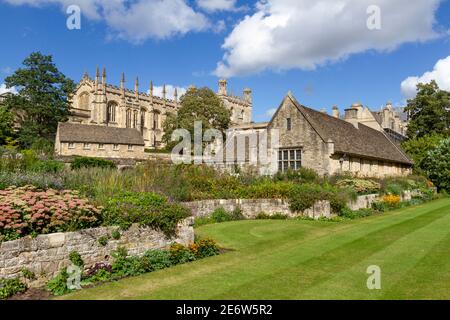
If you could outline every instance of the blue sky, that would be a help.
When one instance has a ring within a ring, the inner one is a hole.
[[[86,70],[92,77],[97,66],[107,68],[108,82],[118,84],[122,70],[126,75],[128,87],[133,88],[134,78],[139,75],[141,90],[146,90],[151,79],[158,86],[166,84],[185,88],[192,84],[216,89],[219,76],[228,77],[230,91],[240,95],[245,86],[253,90],[255,122],[269,119],[268,110],[277,107],[288,90],[292,91],[300,102],[317,109],[325,108],[330,111],[334,104],[342,109],[357,101],[376,109],[389,100],[397,104],[404,103],[415,83],[433,78],[445,89],[450,90],[450,59],[443,60],[450,56],[450,1],[428,0],[371,0],[316,0],[275,0],[253,1],[229,0],[108,0],[0,0],[0,26],[3,30],[0,54],[0,85],[9,73],[19,67],[26,56],[35,51],[52,54],[59,69],[71,78],[78,81]],[[72,3],[81,7],[81,30],[68,30],[66,26],[67,15],[64,10]],[[372,3],[379,7],[380,29],[368,30],[366,20],[379,15],[367,9]]]

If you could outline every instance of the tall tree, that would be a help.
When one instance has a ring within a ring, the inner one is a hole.
[[[230,126],[231,112],[223,106],[223,103],[211,89],[205,87],[199,89],[195,88],[191,88],[180,98],[181,106],[176,115],[169,115],[164,123],[164,129],[165,133],[163,139],[170,149],[177,142],[171,142],[171,137],[173,130],[182,128],[189,131],[193,140],[194,134],[194,125],[195,121],[201,121],[203,130],[212,129],[217,129],[223,132]]]
[[[450,93],[440,89],[434,80],[427,84],[423,84],[421,83],[417,85],[417,94],[415,98],[409,100],[405,110],[409,115],[409,121],[407,135],[409,139],[413,139],[422,137],[432,133],[443,134],[448,135],[450,131]]]
[[[8,139],[11,139],[13,136],[13,120],[14,118],[12,113],[8,110],[6,106],[0,104],[0,145],[3,145],[7,143]]]
[[[5,79],[5,83],[8,88],[14,87],[18,90],[18,94],[10,95],[5,101],[6,107],[14,113],[14,120],[18,129],[17,135],[18,140],[22,147],[29,147],[39,141],[46,140],[53,143],[58,122],[67,120],[69,110],[69,98],[75,88],[74,82],[68,78],[58,70],[54,63],[51,55],[44,55],[39,52],[34,52],[23,61],[23,68],[19,68],[10,76]]]

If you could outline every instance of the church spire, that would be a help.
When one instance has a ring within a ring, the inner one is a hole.
[[[139,81],[138,77],[136,77],[135,84],[135,94],[137,100],[139,97]]]
[[[124,89],[125,87],[125,75],[126,74],[122,73],[120,85],[121,89]]]

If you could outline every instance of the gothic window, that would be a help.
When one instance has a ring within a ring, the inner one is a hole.
[[[159,128],[159,113],[155,112],[153,115],[153,129],[155,130]]]
[[[113,102],[109,102],[111,103],[108,103],[107,112],[107,123],[111,122],[115,122],[116,120],[116,111],[117,103]]]
[[[146,112],[143,110],[141,113],[141,124],[140,128],[142,133],[143,133],[145,126],[145,120]]]
[[[89,108],[89,94],[86,92],[84,92],[79,95],[79,109],[83,109],[88,110]]]
[[[126,112],[126,126],[127,128],[131,128],[132,122],[132,112],[129,108]]]
[[[133,113],[133,128],[137,128],[138,126],[138,113],[139,112],[135,111]]]

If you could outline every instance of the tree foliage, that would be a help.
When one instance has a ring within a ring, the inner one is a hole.
[[[409,121],[407,134],[409,139],[419,138],[433,133],[444,134],[449,134],[450,130],[450,93],[440,89],[434,80],[427,84],[418,83],[417,88],[417,94],[415,98],[409,100],[405,110],[409,115]]]
[[[8,140],[11,140],[13,136],[13,115],[7,107],[3,105],[0,105],[0,145],[4,145],[8,143]]]
[[[39,52],[34,52],[23,61],[23,68],[19,68],[10,76],[5,79],[5,83],[8,88],[14,87],[18,90],[17,94],[9,95],[5,101],[5,107],[13,112],[15,120],[19,128],[17,134],[18,140],[22,147],[29,147],[39,140],[53,141],[55,136],[58,121],[66,121],[68,115],[69,105],[69,98],[75,88],[74,82],[68,78],[58,70],[54,63],[51,55],[44,55]]]
[[[193,140],[194,134],[194,125],[195,121],[201,121],[203,130],[212,129],[217,129],[224,132],[230,125],[231,112],[223,106],[223,103],[211,89],[205,87],[199,89],[195,88],[191,88],[180,98],[181,106],[176,115],[169,115],[164,124],[164,129],[165,133],[163,139],[169,146],[174,145],[174,142],[171,142],[171,136],[174,130],[179,129],[185,129],[189,131]]]
[[[405,151],[412,159],[414,163],[414,169],[417,173],[422,174],[424,173],[424,169],[425,159],[427,156],[428,152],[436,148],[439,144],[441,140],[446,137],[442,134],[433,133],[422,137],[418,137],[414,139],[407,140],[402,143],[402,146]]]
[[[423,164],[425,170],[427,174],[430,179],[439,189],[443,190],[450,191],[450,138],[447,137],[446,139],[443,139],[435,149],[429,151],[424,159]]]

